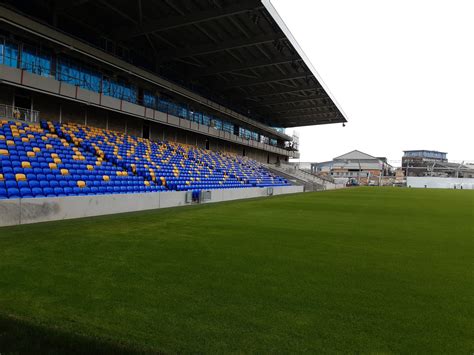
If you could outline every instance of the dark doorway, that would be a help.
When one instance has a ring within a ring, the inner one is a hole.
[[[142,135],[144,139],[149,139],[150,137],[150,127],[148,123],[143,123],[143,133]]]
[[[209,150],[209,139],[206,139],[205,144],[205,149],[208,150]]]
[[[267,153],[267,164],[271,163],[270,162],[270,155],[271,154]]]
[[[242,155],[242,156],[246,156],[246,152],[245,148],[243,148]]]
[[[31,96],[27,95],[24,95],[18,94],[16,95],[15,96],[15,107],[21,108],[29,110],[31,109]]]

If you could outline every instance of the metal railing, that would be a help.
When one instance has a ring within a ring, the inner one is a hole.
[[[23,108],[8,105],[0,104],[0,119],[12,119],[26,122],[31,123],[37,123],[39,120],[39,111]]]

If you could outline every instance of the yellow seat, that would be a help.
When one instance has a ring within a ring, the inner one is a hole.
[[[109,181],[110,179],[111,178],[107,175],[103,175],[103,181]]]
[[[150,182],[146,180],[145,179],[144,183],[146,186],[150,186]]]
[[[0,155],[8,156],[9,155],[9,151],[5,149],[0,149]]]
[[[23,140],[21,141],[25,143],[30,141],[29,140],[29,139],[25,137],[24,137],[20,140]]]
[[[59,164],[63,163],[62,162],[60,158],[56,158],[52,160],[55,162],[53,163]]]
[[[26,180],[26,175],[24,174],[17,174],[15,175],[16,181],[26,181],[27,179]]]
[[[4,135],[0,135],[0,140],[5,140],[6,139]]]
[[[58,154],[56,153],[51,153],[51,158],[54,158],[52,159],[57,158],[58,158]]]
[[[87,170],[93,170],[94,169],[93,165],[87,165]]]
[[[49,168],[53,170],[53,169],[57,169],[57,164],[55,163],[49,163]]]
[[[28,151],[27,154],[28,157],[35,157],[35,154],[37,154],[33,151]]]
[[[60,170],[61,174],[62,175],[69,175],[69,173],[68,169],[62,169]]]
[[[40,152],[42,150],[38,147],[33,147],[33,150],[36,154],[36,152]]]
[[[0,173],[0,181],[4,181],[5,180],[3,175],[4,174]]]
[[[86,187],[86,183],[84,181],[80,180],[78,182],[77,180],[77,185],[79,188],[83,188]]]
[[[7,140],[7,146],[15,146],[15,145],[14,141],[10,140]]]
[[[22,168],[31,168],[31,166],[30,162],[26,161],[23,161],[21,164]]]

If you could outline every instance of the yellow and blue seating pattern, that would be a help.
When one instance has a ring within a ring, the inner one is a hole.
[[[9,198],[76,196],[95,194],[128,193],[214,189],[276,186],[285,186],[289,183],[282,178],[273,175],[260,164],[253,160],[217,152],[211,152],[200,148],[169,142],[153,142],[149,140],[108,130],[79,125],[54,123],[42,121],[40,127],[12,121],[0,121],[0,199]]]

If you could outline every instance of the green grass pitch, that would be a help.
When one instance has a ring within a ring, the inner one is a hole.
[[[357,188],[346,190],[301,194],[57,222],[0,229],[0,353],[16,352],[57,353],[72,352],[105,353],[164,352],[323,353],[440,353],[473,354],[474,348],[474,191],[379,188]]]

